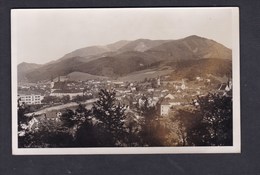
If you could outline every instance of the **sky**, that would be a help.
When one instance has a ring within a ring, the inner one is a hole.
[[[12,58],[16,59],[18,64],[23,62],[43,64],[60,58],[66,54],[80,48],[96,45],[104,45],[116,42],[120,40],[134,40],[142,38],[155,40],[179,39],[192,35],[196,35],[217,41],[229,48],[232,48],[232,8],[160,8],[156,9],[152,8],[142,9],[143,8],[133,9],[124,9],[17,9],[11,11],[11,26],[12,48]]]

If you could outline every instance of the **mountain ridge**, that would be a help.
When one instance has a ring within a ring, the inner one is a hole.
[[[23,62],[21,63],[17,66],[17,70],[18,74],[17,73],[18,82],[27,82],[29,81],[26,75],[30,72],[44,65],[40,64],[31,63]]]
[[[97,46],[85,47],[88,49],[81,52],[83,50],[78,49],[65,55],[66,56],[59,59],[52,63],[42,65],[34,69],[25,72],[24,75],[28,81],[35,82],[50,79],[50,77],[62,76],[67,75],[73,72],[79,72],[86,73],[93,76],[112,77],[112,78],[126,76],[136,71],[144,70],[156,66],[160,66],[169,62],[179,62],[191,60],[212,59],[232,60],[232,50],[213,40],[193,35],[177,40],[159,40],[141,39],[130,41],[123,40],[104,46]]]

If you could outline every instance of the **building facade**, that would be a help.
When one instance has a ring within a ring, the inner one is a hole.
[[[167,116],[170,110],[171,106],[168,102],[163,102],[160,106],[160,115],[163,116]]]
[[[26,104],[33,105],[37,104],[41,104],[41,102],[43,98],[43,96],[39,94],[18,94],[19,103],[21,104],[25,103]]]

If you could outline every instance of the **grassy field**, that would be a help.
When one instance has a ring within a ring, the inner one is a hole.
[[[147,70],[139,71],[135,72],[126,76],[125,76],[118,78],[120,81],[141,81],[145,79],[146,78],[157,78],[159,76],[167,75],[172,73],[175,70],[171,69],[160,70],[152,69],[145,69]]]
[[[109,78],[108,77],[102,76],[91,75],[91,74],[80,72],[73,72],[67,75],[70,81],[71,80],[75,81],[79,80],[83,81],[97,79],[101,80],[105,80]]]

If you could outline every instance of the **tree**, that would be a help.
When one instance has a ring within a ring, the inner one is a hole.
[[[70,100],[70,96],[68,95],[64,96],[61,97],[61,102],[65,104],[69,102]]]
[[[59,103],[61,102],[61,98],[53,96],[45,96],[42,101],[42,103],[48,104]]]
[[[61,126],[60,123],[52,120],[44,120],[40,121],[37,125],[37,129],[33,130],[28,129],[28,123],[31,118],[32,120],[32,117],[25,117],[27,116],[23,115],[29,111],[29,107],[25,104],[20,105],[18,100],[18,147],[21,148],[35,148],[56,147],[69,147],[73,146],[73,136],[69,133],[67,129]]]
[[[43,123],[43,121],[39,123],[38,130],[32,131],[26,131],[24,135],[19,137],[18,140],[18,146],[21,148],[33,148],[60,147],[73,147],[74,145],[73,137],[70,133],[68,129],[65,128],[53,121],[49,120],[45,120]]]
[[[75,128],[73,129],[77,130],[81,124],[85,122],[85,121],[90,115],[90,111],[85,108],[82,104],[81,105],[80,103],[74,113],[74,111],[70,109],[66,109],[66,111],[62,114],[61,118],[60,118],[64,126],[68,128]]]
[[[78,95],[71,100],[74,102],[80,102],[88,100],[94,97],[92,96],[94,95],[84,95],[82,96]]]
[[[205,138],[204,144],[209,145],[219,146],[228,145],[232,145],[232,97],[230,96],[222,96],[218,94],[208,94],[207,96],[203,97],[198,97],[198,102],[197,111],[198,113],[201,117],[201,123],[206,125],[204,125],[204,127],[207,131],[208,132],[204,134]]]
[[[99,93],[99,97],[98,101],[93,104],[93,109],[92,107],[93,115],[98,121],[97,123],[98,131],[99,145],[106,146],[122,146],[124,143],[124,137],[126,137],[126,129],[124,123],[126,117],[125,114],[125,106],[120,104],[116,99],[115,94],[116,96],[116,92],[113,90],[107,90],[101,89]]]
[[[95,125],[93,124],[91,111],[86,109],[83,105],[79,104],[78,108],[75,110],[75,114],[77,115],[79,120],[78,121],[77,129],[75,135],[75,146],[80,147],[94,147],[98,146],[97,135],[96,130],[97,132],[97,129]]]
[[[101,145],[98,145],[98,132],[97,134],[98,129],[97,126],[92,123],[91,119],[86,119],[79,127],[75,135],[75,146],[80,147],[96,147]]]
[[[152,78],[151,80],[151,84],[152,88],[157,88],[158,87],[157,80],[156,78]]]
[[[63,112],[60,118],[62,122],[64,127],[72,128],[77,122],[78,119],[77,119],[75,114],[73,110],[69,109],[66,109],[64,113]]]
[[[185,109],[180,109],[174,114],[175,113],[170,113],[169,116],[170,121],[172,126],[176,126],[172,129],[175,134],[176,134],[177,138],[174,139],[176,140],[171,140],[176,143],[177,143],[178,146],[186,146],[192,144],[187,142],[190,141],[193,139],[198,145],[202,145],[198,143],[202,140],[201,136],[204,127],[203,126],[202,127],[203,123],[201,123],[201,118],[198,114],[198,113],[193,110],[189,108],[183,108]],[[195,128],[200,128],[200,132],[194,132],[195,130]]]
[[[179,110],[175,117],[175,121],[179,121],[179,127],[183,135],[186,134],[186,141],[185,145],[208,146],[223,146],[232,145],[232,97],[228,96],[222,96],[218,94],[209,94],[203,97],[199,97],[194,101],[194,110]]]
[[[23,136],[26,136],[27,132],[27,127],[29,119],[29,117],[26,117],[25,114],[29,112],[28,106],[24,103],[20,104],[21,99],[19,97],[18,102],[18,107],[17,111],[18,117],[18,147],[24,147],[28,144],[27,139]]]
[[[164,133],[165,133],[158,120],[158,118],[156,114],[156,107],[151,105],[149,102],[148,98],[147,98],[143,96],[142,98],[142,102],[138,107],[138,113],[143,117],[143,121],[141,125],[142,130],[141,130],[140,134],[141,140],[141,144],[144,146],[162,146],[163,144]]]
[[[18,106],[18,111],[17,109],[18,117],[18,126],[21,126],[19,125],[24,124],[28,122],[29,118],[24,115],[24,114],[29,113],[30,110],[29,109],[28,105],[27,105],[23,102],[24,103],[20,104],[20,100],[21,102],[20,97],[17,102]]]
[[[128,112],[126,112],[126,123],[125,121],[127,136],[125,139],[128,147],[129,146],[131,147],[135,146],[139,146],[143,145],[141,143],[140,132],[142,128],[141,127],[140,121],[136,116],[136,114],[130,111]]]
[[[84,106],[80,104],[75,111],[68,109],[64,112],[59,120],[48,120],[47,118],[43,120],[38,120],[37,129],[33,130],[29,130],[27,126],[28,126],[28,122],[30,118],[24,116],[24,113],[27,113],[29,107],[24,104],[18,106],[18,114],[19,126],[18,130],[20,134],[18,134],[18,144],[19,148],[34,148],[57,147],[72,147],[93,146],[97,146],[96,136],[95,132],[95,128],[92,123],[90,117],[92,111],[86,110]]]

